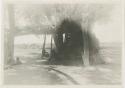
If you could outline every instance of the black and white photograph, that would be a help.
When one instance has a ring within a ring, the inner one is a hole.
[[[4,2],[3,7],[3,25],[2,29],[3,51],[2,49],[3,55],[3,84],[6,85],[50,85],[122,85],[122,63],[123,33],[122,28],[123,30],[123,26],[122,4],[120,3],[76,3],[23,3],[16,1],[19,3],[11,2]]]

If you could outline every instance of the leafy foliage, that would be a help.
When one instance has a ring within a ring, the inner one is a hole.
[[[42,30],[40,31],[46,30],[50,30],[57,26],[63,19],[68,18],[69,18],[76,21],[81,23],[84,29],[91,29],[91,26],[95,23],[93,22],[105,20],[109,19],[110,15],[111,10],[112,12],[113,6],[114,5],[106,5],[108,6],[101,4],[73,4],[75,5],[69,4],[53,4],[47,5],[49,4],[44,4],[42,5],[31,5],[25,6],[27,5],[21,5],[15,6],[15,12],[16,24],[17,28],[24,29],[28,26],[31,27],[29,30]]]

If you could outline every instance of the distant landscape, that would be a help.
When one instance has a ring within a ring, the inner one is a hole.
[[[29,44],[24,44],[26,43],[22,44],[15,44],[15,48],[19,48],[26,49],[30,48],[31,49],[42,49],[42,44],[35,43]],[[122,47],[122,43],[116,42],[108,43],[102,42],[104,43],[100,43],[100,48],[112,47],[116,47],[121,48]],[[46,49],[50,48],[50,44],[48,43],[45,45]],[[54,44],[53,43],[53,45],[54,45]]]

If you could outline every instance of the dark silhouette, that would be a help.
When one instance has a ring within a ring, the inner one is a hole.
[[[95,62],[93,61],[96,61],[97,55],[99,52],[99,44],[95,36],[92,34],[83,30],[82,29],[81,24],[80,24],[75,21],[68,19],[64,19],[61,23],[61,24],[57,26],[56,31],[54,35],[54,39],[56,47],[53,51],[52,54],[51,60],[49,60],[53,62],[52,63],[67,65],[83,65],[82,53],[81,52],[85,53],[84,52],[84,47],[85,49],[84,43],[87,42],[88,42],[89,58],[90,64],[94,64]],[[87,37],[87,39],[83,38],[86,37]]]

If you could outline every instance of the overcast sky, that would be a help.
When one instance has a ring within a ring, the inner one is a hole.
[[[111,19],[107,21],[105,19],[104,22],[98,22],[98,21],[94,23],[93,27],[92,28],[92,29],[96,36],[99,40],[101,42],[121,42],[122,40],[122,12],[121,7],[120,5],[116,5],[111,13]],[[20,36],[15,38],[15,44],[20,44],[24,43],[28,44],[35,43],[41,43],[39,44],[43,43],[42,39],[39,38],[34,35],[28,35],[24,36]],[[47,42],[51,41],[50,40],[50,35],[47,39]]]
[[[112,18],[108,21],[103,23],[97,23],[99,22],[95,23],[93,30],[94,28],[94,32],[99,40],[102,42],[121,42],[122,40],[122,13],[121,6],[119,6],[117,5],[112,12],[111,17]]]

